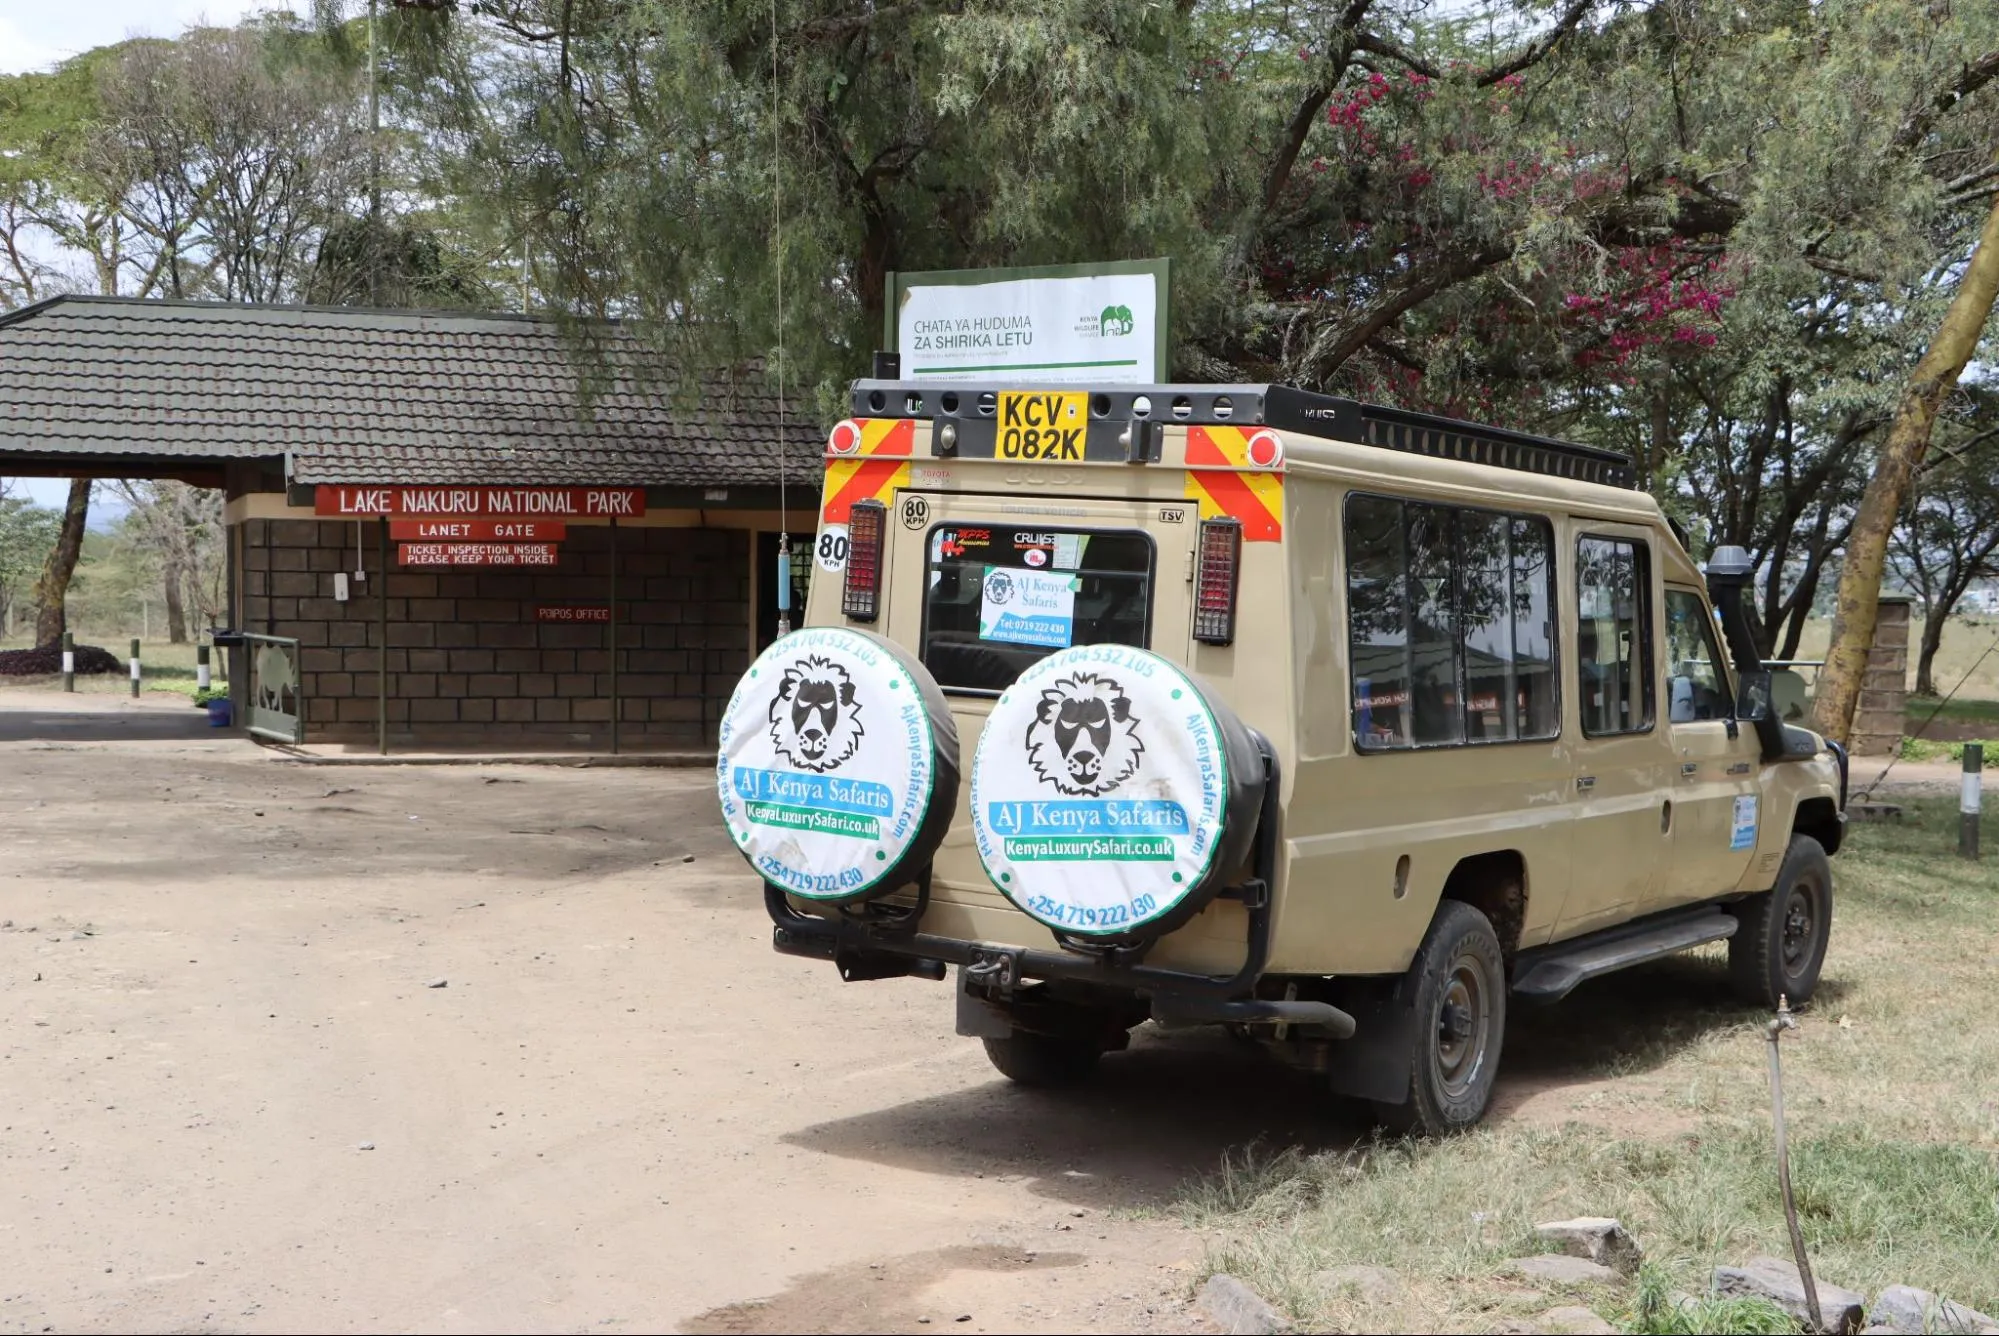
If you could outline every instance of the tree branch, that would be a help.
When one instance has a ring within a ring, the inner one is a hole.
[[[1966,64],[1955,79],[1928,102],[1911,113],[1898,129],[1890,143],[1902,152],[1912,149],[1926,137],[1937,121],[1964,99],[1999,77],[1999,49]]]

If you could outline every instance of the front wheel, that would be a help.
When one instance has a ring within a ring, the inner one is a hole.
[[[1076,1084],[1090,1075],[1103,1051],[1102,1046],[1093,1039],[1049,1035],[1017,1030],[1005,1038],[987,1038],[983,1041],[989,1060],[996,1069],[1011,1080],[1023,1086],[1049,1088]]]
[[[1409,1089],[1404,1101],[1374,1104],[1381,1123],[1394,1132],[1438,1136],[1467,1129],[1482,1119],[1491,1101],[1504,1034],[1507,986],[1502,948],[1488,918],[1476,908],[1458,901],[1443,902],[1408,973],[1414,988],[1414,1042]]]
[[[1829,861],[1822,846],[1810,836],[1794,834],[1772,890],[1733,906],[1740,925],[1729,944],[1729,962],[1732,990],[1742,1003],[1766,1009],[1775,1007],[1782,996],[1793,1006],[1801,1006],[1811,999],[1822,971],[1829,940],[1832,916],[1832,881]]]

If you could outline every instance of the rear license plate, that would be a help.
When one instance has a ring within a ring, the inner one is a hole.
[[[1084,459],[1088,392],[1033,392],[1001,392],[998,397],[999,425],[996,454],[999,459],[1080,462]]]

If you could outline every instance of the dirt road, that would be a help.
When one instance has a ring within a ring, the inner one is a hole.
[[[1311,1145],[1343,1134],[1302,1080],[1214,1038],[1144,1040],[1084,1093],[1039,1096],[999,1081],[973,1042],[953,1037],[949,988],[915,980],[844,986],[830,967],[774,956],[753,880],[719,837],[701,771],[315,767],[278,761],[241,742],[169,737],[150,719],[83,729],[33,721],[58,705],[0,697],[0,1331],[82,1330],[1185,1330],[1197,1324],[1183,1300],[1203,1242],[1174,1224],[1131,1216],[1254,1137]]]

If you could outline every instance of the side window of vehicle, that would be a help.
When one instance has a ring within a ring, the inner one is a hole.
[[[1649,605],[1649,548],[1643,542],[1585,535],[1578,540],[1577,557],[1578,633],[1577,656],[1581,714],[1585,735],[1596,736],[1649,732],[1654,724]]]
[[[1560,716],[1553,651],[1553,529],[1545,519],[1355,494],[1345,506],[1345,544],[1349,593],[1349,641],[1355,735],[1360,749],[1380,750],[1550,738],[1558,734]]]
[[[1667,589],[1665,598],[1668,674],[1668,711],[1671,724],[1728,718],[1733,710],[1731,695],[1719,661],[1712,617],[1698,594],[1685,590]]]

